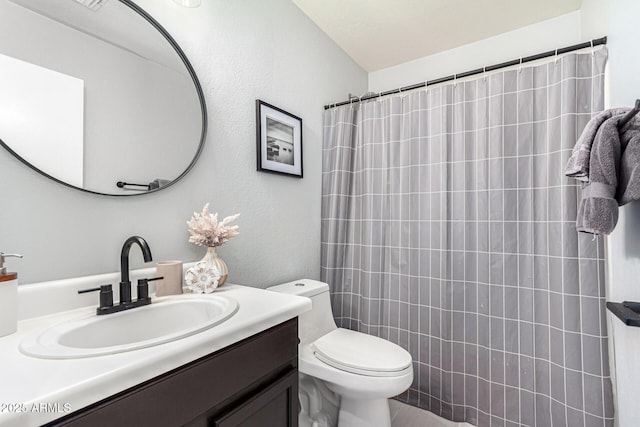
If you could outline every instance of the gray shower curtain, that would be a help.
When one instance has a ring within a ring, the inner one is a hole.
[[[322,279],[331,286],[334,314],[340,326],[387,338],[408,350],[413,357],[414,383],[399,399],[455,421],[466,421],[479,426],[613,426],[613,403],[608,364],[604,301],[604,241],[574,230],[579,187],[562,172],[581,129],[594,114],[603,109],[604,68],[608,51],[601,50],[569,54],[540,65],[524,67],[381,99],[326,110],[324,124],[322,211]]]

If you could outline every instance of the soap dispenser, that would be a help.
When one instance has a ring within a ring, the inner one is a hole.
[[[18,277],[17,273],[7,272],[4,262],[6,257],[15,257],[22,258],[22,255],[12,254],[7,254],[0,252],[0,337],[12,334],[17,331],[17,309],[18,297],[17,293]]]

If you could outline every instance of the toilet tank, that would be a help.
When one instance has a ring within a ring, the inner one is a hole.
[[[337,328],[333,317],[330,299],[329,288],[327,284],[319,281],[308,279],[302,279],[267,288],[267,290],[307,297],[312,300],[312,310],[304,313],[299,316],[299,336],[301,344],[310,343],[329,332]]]

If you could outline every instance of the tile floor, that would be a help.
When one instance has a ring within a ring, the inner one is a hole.
[[[459,423],[446,420],[428,411],[402,403],[396,400],[390,399],[390,411],[392,427],[474,427],[467,423]]]

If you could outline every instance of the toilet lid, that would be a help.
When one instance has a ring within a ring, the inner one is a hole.
[[[312,344],[315,356],[323,362],[338,369],[359,374],[373,376],[394,376],[411,365],[412,361],[410,354],[398,345],[381,338],[342,328],[338,328],[321,337]]]

